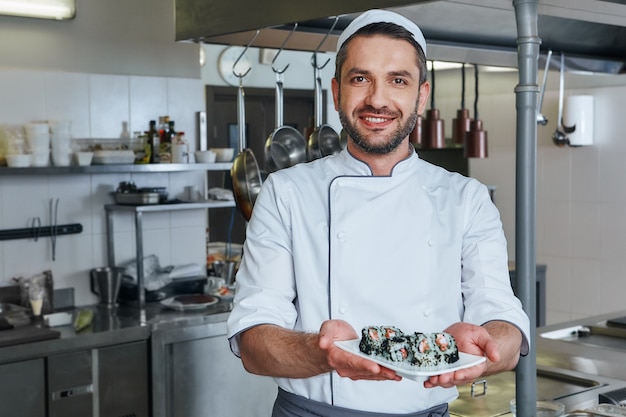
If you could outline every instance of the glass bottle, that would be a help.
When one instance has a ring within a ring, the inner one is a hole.
[[[173,133],[173,122],[169,120],[169,116],[163,116],[163,122],[159,130],[160,142],[160,163],[167,163],[171,162],[171,155],[172,135],[176,133]]]
[[[149,123],[149,129],[147,133],[148,148],[149,156],[150,163],[160,163],[160,140],[159,133],[156,128],[156,121],[152,119]]]

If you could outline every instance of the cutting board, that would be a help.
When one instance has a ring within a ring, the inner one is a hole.
[[[51,339],[55,339],[60,337],[60,332],[46,328],[42,328],[31,326],[22,327],[13,329],[0,331],[0,347],[4,347],[8,346],[39,341]]]

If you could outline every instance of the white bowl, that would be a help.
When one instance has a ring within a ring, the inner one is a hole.
[[[216,161],[216,157],[217,155],[214,151],[210,150],[205,150],[207,151],[195,151],[195,156],[197,164],[198,163],[213,163]]]
[[[79,152],[75,152],[73,156],[74,156],[74,160],[77,165],[82,166],[86,166],[91,165],[93,157],[93,152],[83,151]]]
[[[7,154],[6,157],[8,167],[29,167],[31,164],[31,156],[28,154]]]
[[[231,162],[234,156],[234,148],[211,148],[210,150],[216,153],[216,162]]]

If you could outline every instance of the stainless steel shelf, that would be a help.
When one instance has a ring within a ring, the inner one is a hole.
[[[137,275],[138,302],[140,311],[141,321],[146,323],[143,260],[144,256],[143,243],[143,213],[148,213],[199,209],[228,208],[237,206],[235,201],[204,200],[187,202],[146,205],[129,205],[111,204],[105,205],[107,238],[108,266],[116,267],[114,244],[114,230],[113,213],[118,212],[128,212],[134,214],[135,226],[135,244]],[[94,165],[83,167],[57,167],[8,169],[4,171],[15,171],[20,174],[55,174],[72,173],[87,174],[133,172],[143,172],[150,173],[159,172],[192,171],[228,171],[233,166],[232,162],[225,163],[162,164]]]
[[[111,204],[105,205],[105,211],[118,211],[139,213],[140,212],[152,212],[175,211],[195,209],[218,208],[222,208],[235,207],[235,201],[208,200],[199,201],[178,203],[142,205],[129,205]]]
[[[178,164],[171,163],[157,164],[111,164],[80,166],[55,166],[18,168],[0,167],[0,176],[25,175],[52,175],[75,174],[97,174],[120,173],[147,173],[170,172],[197,171],[221,171],[230,170],[232,166],[232,162],[219,162],[217,163],[192,163],[186,164],[182,163]]]

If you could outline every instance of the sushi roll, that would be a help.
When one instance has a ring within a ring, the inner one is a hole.
[[[371,355],[383,355],[383,341],[398,336],[404,336],[401,330],[393,326],[369,326],[363,328],[361,332],[361,340],[359,344],[359,348],[361,352]]]
[[[437,360],[435,350],[433,349],[434,339],[429,334],[419,333],[414,333],[411,337],[412,344],[411,342],[412,351],[411,364],[415,366],[425,368],[432,367],[437,365]]]
[[[453,336],[447,333],[443,332],[435,333],[432,335],[434,343],[433,348],[435,351],[437,356],[439,356],[439,362],[445,364],[450,364],[455,362],[459,360],[458,347],[457,349],[456,342]]]
[[[405,362],[409,361],[412,354],[411,343],[410,338],[403,336],[397,336],[392,338],[383,340],[383,357],[391,361],[396,362]]]

